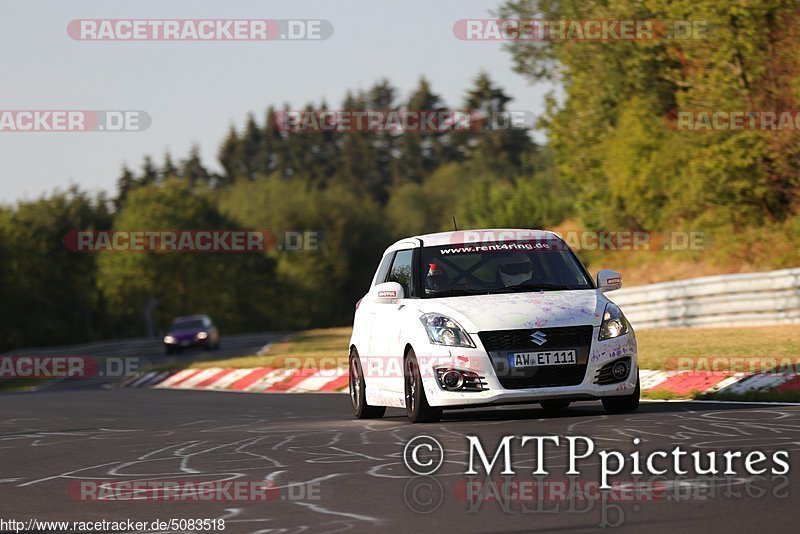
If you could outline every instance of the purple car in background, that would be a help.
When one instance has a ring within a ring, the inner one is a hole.
[[[219,348],[219,333],[217,328],[208,316],[202,315],[193,315],[195,316],[180,317],[175,319],[163,339],[163,341],[167,354],[179,352],[182,348],[198,347],[202,347],[207,350],[210,350]]]

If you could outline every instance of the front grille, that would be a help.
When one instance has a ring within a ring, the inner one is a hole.
[[[478,335],[486,350],[490,352],[495,351],[529,349],[546,350],[560,348],[577,348],[583,346],[589,346],[591,342],[593,327],[589,325],[578,326],[532,329],[510,330],[480,332]],[[530,337],[537,332],[541,332],[546,338],[546,342],[541,345],[536,344]]]
[[[498,376],[500,383],[505,389],[513,389],[568,386],[572,386],[580,384],[584,379],[587,367],[586,363],[575,365],[562,365],[541,367],[532,369],[525,369],[525,374],[530,376]],[[519,369],[516,373],[520,373]]]
[[[478,335],[489,355],[501,386],[506,389],[574,386],[583,382],[588,365],[588,357],[592,339],[593,327],[589,325],[579,326],[480,332]],[[508,360],[508,352],[526,351],[535,352],[553,350],[556,349],[572,349],[576,351],[577,363],[573,365],[562,365],[518,368],[510,368]],[[541,346],[534,342],[532,336],[538,332],[545,335],[546,340]]]

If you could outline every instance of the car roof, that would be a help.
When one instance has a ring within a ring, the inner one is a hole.
[[[193,316],[188,316],[178,317],[173,320],[173,322],[182,322],[194,320],[201,320],[209,318],[205,315],[191,315]]]
[[[457,245],[470,242],[482,242],[503,241],[519,239],[538,239],[559,238],[558,234],[550,231],[534,229],[512,228],[492,228],[488,229],[474,229],[423,234],[401,239],[390,246],[387,251],[410,245],[416,246],[432,246]]]

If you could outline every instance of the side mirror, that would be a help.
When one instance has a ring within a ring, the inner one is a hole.
[[[384,304],[390,304],[404,298],[404,289],[398,282],[384,282],[373,287],[370,293],[374,302]]]
[[[597,275],[597,285],[599,290],[603,292],[613,291],[622,288],[622,279],[620,273],[612,270],[601,270]]]

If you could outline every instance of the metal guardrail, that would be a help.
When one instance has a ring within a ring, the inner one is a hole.
[[[691,327],[726,327],[800,323],[800,267],[778,271],[711,276],[621,289],[607,296],[622,307],[627,318],[635,329]]]
[[[161,344],[157,339],[137,338],[131,338],[87,343],[55,347],[36,347],[13,350],[2,355],[5,356],[90,356],[94,357],[101,356],[125,356],[133,353],[154,352],[160,350]]]
[[[86,357],[91,358],[98,362],[109,362],[109,358],[121,359],[134,357],[138,358],[137,369],[145,369],[158,362],[159,358],[153,358],[154,355],[162,356],[164,348],[160,339],[144,338],[129,338],[77,344],[67,346],[26,348],[13,350],[0,355],[0,357],[15,357],[26,356],[49,357]],[[266,345],[275,339],[276,333],[267,333],[227,335],[221,338],[222,350],[231,349],[235,350],[253,345],[257,346]],[[59,376],[35,389],[42,389],[65,379]],[[11,377],[0,377],[0,382],[15,380]],[[217,353],[208,353],[208,358],[213,356]]]
[[[103,357],[116,357],[129,356],[133,354],[145,354],[160,353],[163,349],[163,345],[160,339],[142,338],[128,338],[55,347],[24,348],[10,351],[0,356],[80,356]],[[271,334],[260,333],[256,334],[241,334],[224,336],[221,341],[225,344],[232,342],[238,344],[253,342],[258,342]]]

